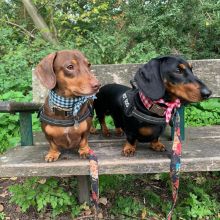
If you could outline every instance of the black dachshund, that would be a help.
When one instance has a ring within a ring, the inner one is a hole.
[[[126,156],[130,156],[134,155],[136,148],[136,141],[145,142],[150,142],[153,150],[160,151],[165,151],[165,146],[159,141],[159,137],[165,129],[167,123],[172,119],[172,115],[179,106],[184,103],[197,102],[207,98],[211,95],[211,92],[204,83],[193,74],[191,65],[182,58],[178,56],[165,56],[152,59],[138,70],[135,76],[132,84],[133,88],[117,84],[108,84],[102,87],[97,94],[97,98],[94,103],[95,110],[104,135],[109,136],[109,131],[105,123],[105,116],[110,115],[112,116],[116,129],[116,135],[126,134],[126,142],[124,145],[122,153]]]

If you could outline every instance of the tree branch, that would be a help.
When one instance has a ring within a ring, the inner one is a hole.
[[[12,22],[7,20],[4,20],[4,22],[5,22],[20,29],[22,33],[29,35],[31,38],[35,39],[35,37],[32,33],[28,31],[24,28],[15,23]],[[3,21],[1,18],[0,20]]]
[[[37,28],[39,29],[44,39],[54,44],[57,44],[58,42],[54,37],[50,31],[49,28],[44,20],[40,14],[39,15],[35,6],[32,2],[31,0],[22,0],[23,3],[28,13],[32,19]]]

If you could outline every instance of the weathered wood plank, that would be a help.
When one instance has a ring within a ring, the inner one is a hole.
[[[220,140],[220,126],[205,126],[203,127],[190,127],[186,128],[186,136],[185,140],[187,141],[195,139],[206,139],[219,138]],[[97,134],[89,136],[89,141],[91,146],[93,146],[93,143],[98,143],[96,142],[103,143],[114,143],[119,141],[123,141],[125,138],[124,136],[120,137],[116,136],[115,135],[113,130],[110,130],[111,134],[110,137],[105,137],[102,135],[100,130],[97,130]],[[47,145],[47,142],[43,133],[41,132],[35,132],[34,135],[34,141],[35,145]],[[161,138],[161,140],[170,140],[170,127],[167,127],[165,132],[164,133]]]
[[[106,65],[92,65],[92,69],[94,73],[100,81],[102,85],[109,83],[117,83],[131,86],[130,85],[130,81],[133,77],[136,72],[143,64],[110,64]],[[193,60],[189,61],[193,66],[193,72],[211,88],[212,92],[213,92],[212,97],[220,97],[220,75],[219,71],[220,67],[220,59],[209,59],[205,60]],[[32,78],[33,94],[33,98],[34,102],[43,103],[47,94],[47,90],[41,85],[35,75],[33,73]]]
[[[21,102],[10,101],[6,102],[0,102],[0,112],[12,113],[21,112],[33,112],[38,111],[40,107],[42,104],[37,103],[25,102]]]
[[[44,157],[48,150],[48,144],[43,145],[30,146],[22,147],[18,147],[10,150],[5,154],[0,157],[0,177],[21,176],[60,176],[83,175],[89,175],[89,164],[88,160],[79,159],[77,152],[65,152],[58,161],[51,163],[44,163]],[[151,150],[148,144],[138,144],[137,152],[135,156],[130,158],[127,158],[121,155],[121,151],[124,140],[117,140],[117,142],[104,142],[100,143],[94,142],[90,145],[97,155],[99,160],[99,174],[122,174],[145,173],[155,173],[168,172],[170,160],[169,158],[172,142],[168,141],[163,141],[167,148],[167,152],[156,152]],[[183,145],[182,166],[182,172],[207,171],[220,171],[220,140],[219,136],[220,130],[218,125],[213,132],[219,138],[213,138],[210,142],[210,138],[205,138],[207,134],[211,134],[211,128],[206,134],[205,127],[201,129],[189,130],[194,139],[187,138]]]
[[[90,204],[90,186],[91,188],[90,183],[89,176],[83,175],[78,175],[77,178],[77,183],[78,193],[78,197],[79,203],[82,203],[87,202],[87,204]]]

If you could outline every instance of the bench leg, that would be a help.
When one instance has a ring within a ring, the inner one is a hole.
[[[29,112],[21,112],[19,113],[20,123],[21,140],[21,146],[26,146],[33,145],[33,140],[32,123],[32,114]]]
[[[90,185],[89,176],[85,175],[79,175],[81,176],[77,176],[78,192],[78,199],[80,203],[84,203],[85,201],[89,206],[90,204]]]

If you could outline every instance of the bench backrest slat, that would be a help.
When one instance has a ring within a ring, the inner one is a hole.
[[[108,64],[106,65],[97,65],[91,66],[95,74],[100,81],[102,85],[109,83],[117,83],[126,85],[130,85],[130,81],[140,66],[144,64]],[[211,89],[213,93],[212,97],[220,97],[220,59],[216,59],[210,60],[195,60],[189,61],[193,66],[193,70],[194,74],[198,76],[201,80],[205,82],[207,86]],[[33,102],[43,103],[47,94],[47,90],[41,85],[33,73],[33,81],[32,79],[33,87]]]

